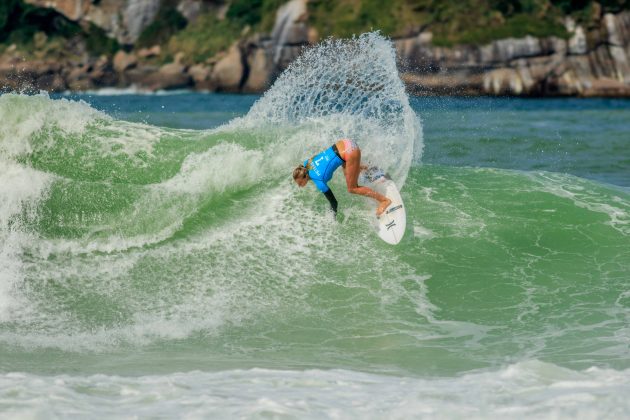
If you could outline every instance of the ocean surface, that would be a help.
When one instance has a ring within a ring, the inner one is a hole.
[[[454,418],[629,418],[630,410],[630,101],[606,99],[409,98],[398,77],[392,45],[375,33],[345,43],[329,42],[303,55],[263,96],[187,93],[153,94],[111,91],[61,95],[0,95],[0,418]],[[374,202],[347,193],[340,173],[330,183],[341,205],[337,222],[314,187],[296,188],[290,176],[295,165],[342,137],[357,139],[365,160],[385,168],[399,185],[407,207],[407,231],[400,245],[389,246],[372,229]]]

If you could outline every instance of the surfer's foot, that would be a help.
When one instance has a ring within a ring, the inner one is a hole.
[[[387,208],[391,203],[392,202],[390,199],[386,198],[384,201],[380,202],[380,203],[376,211],[376,213],[377,217],[381,215]]]

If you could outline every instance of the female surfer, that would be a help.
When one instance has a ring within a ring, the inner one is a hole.
[[[358,177],[361,170],[366,168],[361,165],[361,150],[353,140],[341,139],[329,148],[307,160],[301,165],[295,168],[293,172],[293,179],[299,186],[304,187],[310,179],[328,200],[335,215],[337,211],[337,200],[327,184],[336,169],[341,165],[345,175],[348,192],[373,198],[379,202],[376,213],[379,217],[391,203],[390,199],[367,187],[358,185]]]

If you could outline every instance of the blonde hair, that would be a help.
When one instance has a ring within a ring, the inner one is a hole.
[[[306,178],[308,174],[308,170],[304,165],[300,165],[294,169],[293,172],[293,178],[294,180]]]

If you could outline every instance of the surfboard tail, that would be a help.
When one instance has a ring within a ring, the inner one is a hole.
[[[383,175],[377,179],[378,189],[392,201],[385,211],[376,220],[376,229],[379,237],[388,243],[393,245],[398,244],[404,235],[406,228],[406,211],[400,194],[394,182],[387,178]]]

